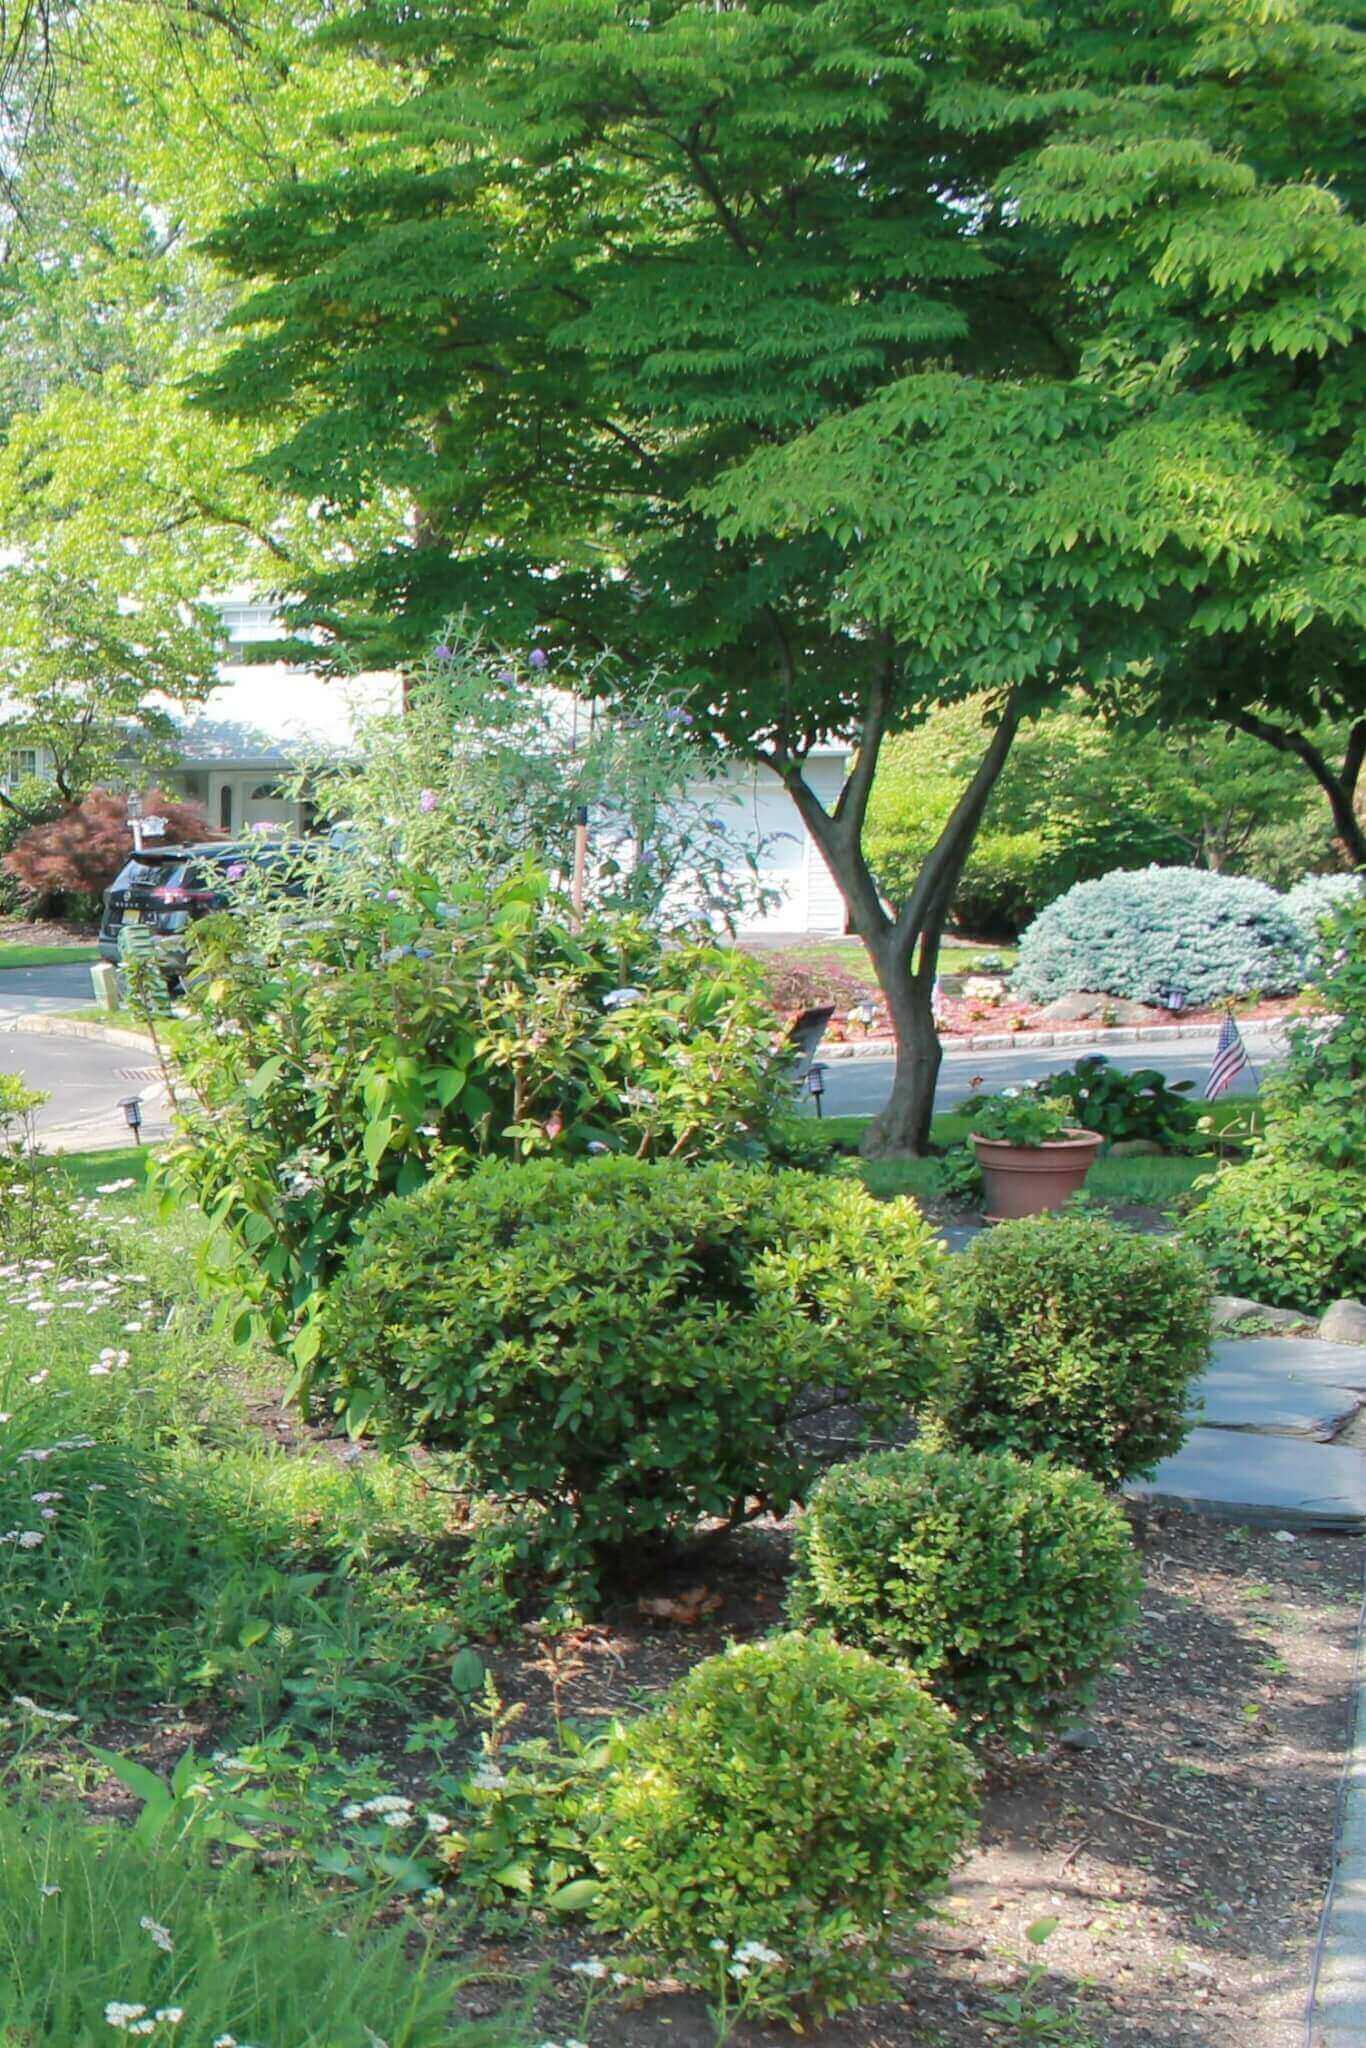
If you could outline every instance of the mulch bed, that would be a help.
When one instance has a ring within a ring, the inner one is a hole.
[[[969,2048],[1034,2040],[1086,2047],[1286,2048],[1301,2024],[1313,1941],[1331,1861],[1339,1781],[1347,1732],[1363,1548],[1349,1539],[1305,1536],[1294,1541],[1156,1510],[1136,1524],[1147,1577],[1141,1631],[1100,1695],[1083,1749],[1061,1748],[990,1778],[978,1850],[959,1872],[942,1914],[905,1951],[901,2001],[807,2031],[814,2048]],[[492,1655],[503,1698],[525,1702],[527,1732],[550,1727],[554,1711],[580,1721],[628,1714],[697,1659],[780,1621],[788,1550],[783,1531],[754,1528],[712,1557],[704,1577],[723,1605],[694,1628],[650,1623],[630,1604],[563,1641]],[[712,2032],[700,2001],[667,1989],[641,2003],[600,2007],[590,2025],[593,2048],[710,2048]],[[578,2035],[582,2000],[567,1966],[593,1947],[583,1934],[532,1945],[553,1967],[539,2022],[550,2040]],[[1036,1962],[1048,1972],[1031,1996],[1068,2014],[1052,2031],[1023,2032],[1000,2008]],[[753,2048],[793,2040],[783,2029],[749,2027],[735,2038]],[[497,1949],[485,1960],[521,1980],[530,1957]],[[1057,1929],[1040,1949],[1025,1939],[1030,1924],[1056,1916]],[[696,1585],[696,1573],[676,1575],[675,1595]]]

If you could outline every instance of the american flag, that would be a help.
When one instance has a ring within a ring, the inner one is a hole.
[[[1224,1019],[1204,1092],[1206,1101],[1212,1101],[1228,1089],[1241,1071],[1254,1072],[1234,1017],[1230,1014]]]

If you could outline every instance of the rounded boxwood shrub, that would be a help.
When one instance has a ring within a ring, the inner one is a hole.
[[[1276,893],[1259,882],[1195,869],[1152,867],[1137,871],[1118,871],[1074,887],[1045,909],[1023,933],[1013,985],[1028,998],[1045,1001],[1081,990],[1170,1007],[1177,996],[1187,1006],[1249,991],[1282,992],[1298,987],[1303,975],[1304,942],[1298,925]]]
[[[1284,908],[1299,930],[1310,969],[1322,963],[1322,927],[1324,920],[1332,917],[1362,893],[1363,881],[1360,875],[1340,872],[1307,876],[1283,897]]]
[[[797,1572],[789,1604],[793,1619],[828,1625],[840,1639],[902,1663],[944,1703],[972,1736],[998,1738],[1020,1753],[1036,1746],[1051,1727],[1075,1716],[1112,1660],[1137,1607],[1138,1573],[1123,1512],[1087,1475],[1045,1460],[917,1447],[883,1453],[836,1468],[819,1484],[797,1529]]]
[[[1209,1277],[1198,1255],[1179,1243],[1131,1233],[1093,1217],[1061,1214],[1007,1222],[981,1235],[956,1263],[957,1295],[966,1324],[963,1356],[935,1405],[952,1438],[966,1447],[1046,1455],[1084,1470],[1109,1486],[1149,1471],[1185,1437],[1184,1414],[1191,1381],[1206,1363],[1210,1336]]]
[[[329,1304],[326,1360],[338,1408],[396,1435],[461,1452],[472,1484],[504,1499],[540,1504],[568,1553],[602,1553],[679,1533],[706,1516],[736,1519],[759,1505],[781,1512],[806,1488],[810,1463],[794,1433],[805,1416],[847,1400],[870,1426],[900,1415],[940,1380],[945,1351],[941,1256],[914,1202],[880,1203],[849,1181],[758,1167],[662,1164],[604,1158],[578,1165],[497,1163],[384,1207],[343,1270]]]
[[[1187,1233],[1203,1251],[1224,1290],[1276,1306],[1318,1312],[1331,1299],[1366,1295],[1366,1171],[1316,1163],[1270,1147],[1247,1162],[1223,1168],[1213,1180],[1203,1201],[1187,1220]]]
[[[761,1981],[745,1983],[755,2013],[793,2017],[802,2006],[824,2015],[884,1991],[891,1919],[912,1916],[940,1891],[971,1830],[974,1770],[946,1711],[905,1673],[825,1637],[788,1634],[729,1651],[696,1665],[659,1706],[624,1732],[590,1847],[602,1886],[594,1912],[602,1927],[624,1936],[657,1965],[698,1986],[715,1986],[734,1958]]]

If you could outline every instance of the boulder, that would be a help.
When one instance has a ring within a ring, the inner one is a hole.
[[[1366,1345],[1366,1304],[1351,1298],[1344,1298],[1332,1303],[1319,1322],[1318,1333],[1323,1340],[1338,1343]]]
[[[1039,1011],[1040,1021],[1059,1024],[1094,1022],[1104,1025],[1144,1026],[1171,1022],[1168,1013],[1156,1007],[1095,992],[1074,992],[1058,998]]]
[[[961,992],[964,999],[992,1005],[998,1004],[1005,998],[1006,984],[1002,976],[973,975],[963,978]]]
[[[1211,1301],[1211,1325],[1215,1330],[1254,1317],[1259,1323],[1276,1328],[1290,1328],[1305,1325],[1314,1319],[1301,1312],[1265,1305],[1248,1298],[1215,1294]]]

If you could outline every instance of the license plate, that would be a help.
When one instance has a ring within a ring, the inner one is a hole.
[[[139,925],[144,921],[143,912],[137,909],[126,909],[122,920],[125,925]]]

